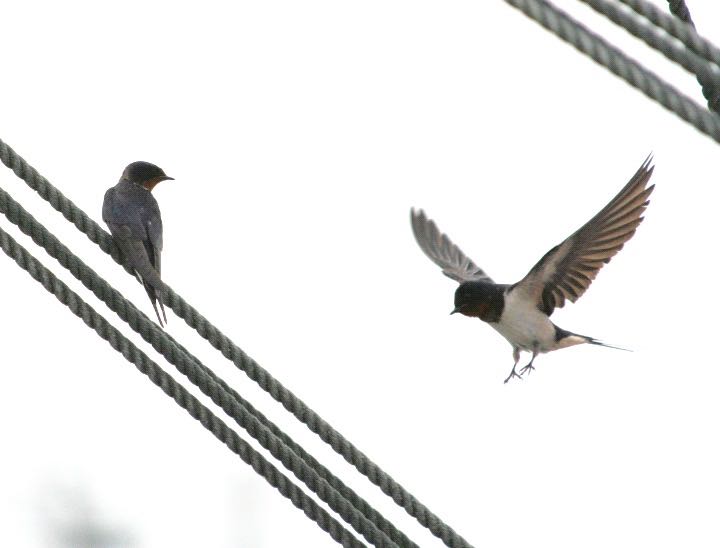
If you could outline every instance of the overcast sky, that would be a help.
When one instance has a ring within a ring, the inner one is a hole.
[[[176,179],[155,188],[165,224],[164,278],[173,288],[474,546],[718,546],[719,481],[717,315],[718,145],[502,2],[350,1],[125,2],[116,6],[87,2],[15,2],[3,7],[0,40],[4,54],[0,137],[99,222],[103,194],[131,160],[151,160]],[[333,541],[4,255],[0,257],[3,380],[0,384],[0,546],[73,546],[73,530],[93,527],[109,546],[245,547],[334,546]],[[455,287],[419,250],[410,231],[409,208],[422,207],[461,248],[499,282],[514,283],[548,250],[585,222],[623,186],[650,152],[654,152],[656,190],[638,233],[600,274],[582,300],[557,311],[552,319],[563,328],[635,350],[630,353],[587,345],[540,356],[529,379],[502,384],[512,364],[511,347],[489,325],[450,313]],[[170,312],[168,331],[321,459],[423,547],[442,545],[323,444]],[[153,312],[141,286],[4,167],[0,183],[80,256],[149,315]],[[695,79],[577,3],[558,2],[699,101],[703,99]],[[2,216],[0,224],[116,325],[123,323]],[[692,2],[690,7],[700,32],[720,44],[720,8],[713,2]]]

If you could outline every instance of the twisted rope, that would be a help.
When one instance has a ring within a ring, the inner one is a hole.
[[[718,66],[713,64],[686,47],[679,46],[664,33],[657,30],[653,27],[643,24],[641,19],[626,11],[621,9],[617,4],[610,0],[579,0],[589,5],[595,10],[643,41],[651,47],[659,51],[669,59],[679,64],[688,71],[692,73],[712,87],[717,88],[720,83],[720,74]]]
[[[164,304],[170,308],[192,328],[291,413],[387,495],[434,535],[439,538],[450,548],[471,548],[470,544],[336,430],[237,346],[232,341],[167,285],[161,296]],[[0,139],[0,160],[43,198],[119,264],[122,264],[119,250],[108,233],[104,230],[5,143]]]
[[[668,0],[669,7],[671,11],[674,15],[690,25],[695,26],[691,18],[689,10],[687,6],[683,0]]]
[[[654,5],[646,0],[619,0],[637,13],[679,40],[689,49],[701,57],[720,67],[720,50],[709,41],[697,34],[688,9],[683,1],[668,0],[670,10],[677,17],[670,17]],[[701,86],[702,92],[708,103],[709,108],[715,112],[720,114],[720,90],[716,82],[696,72],[697,79]]]
[[[0,245],[5,253],[78,317],[138,369],[216,437],[290,501],[342,546],[350,548],[360,548],[365,546],[288,478],[255,450],[198,400],[109,323],[89,305],[0,227]]]
[[[708,82],[698,74],[697,79],[701,86],[703,95],[708,102],[709,108],[720,115],[720,89],[718,86]],[[668,0],[670,11],[679,19],[694,29],[695,25],[690,15],[689,9],[683,0]]]
[[[720,144],[720,117],[709,112],[685,95],[596,34],[592,32],[579,22],[545,0],[504,0],[591,58],[687,122]]]
[[[645,0],[618,0],[624,4],[656,26],[660,28],[683,43],[686,47],[701,57],[715,64],[720,66],[720,50],[713,43],[699,35],[695,29],[686,7],[675,13],[679,17],[673,17],[665,13],[652,3]],[[671,1],[669,6],[673,11],[673,5]],[[687,19],[677,14],[685,14]]]
[[[74,254],[5,191],[0,187],[0,212],[68,270],[134,330],[138,333],[205,394],[209,397],[287,468],[291,471],[370,543],[376,546],[417,546],[366,502],[256,409],[131,303]]]

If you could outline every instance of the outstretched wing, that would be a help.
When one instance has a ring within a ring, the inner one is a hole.
[[[492,279],[457,247],[446,235],[439,231],[435,223],[425,215],[422,209],[415,210],[414,207],[411,211],[411,222],[414,235],[419,246],[428,257],[440,267],[445,275],[461,283],[468,281],[485,281],[493,283]]]
[[[529,298],[536,300],[539,309],[550,315],[556,307],[563,307],[567,299],[574,303],[587,289],[599,271],[623,246],[633,235],[637,227],[643,219],[642,215],[649,203],[648,198],[655,186],[646,187],[655,168],[650,165],[653,157],[649,156],[623,189],[597,214],[577,231],[560,244],[549,251],[512,290],[525,291]]]

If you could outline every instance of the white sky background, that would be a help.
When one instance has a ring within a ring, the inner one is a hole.
[[[178,180],[156,187],[165,226],[164,279],[267,369],[475,546],[717,546],[720,479],[716,420],[720,413],[715,277],[717,270],[717,145],[502,2],[309,1],[207,2],[200,8],[169,2],[127,2],[115,9],[88,2],[17,2],[3,7],[0,38],[4,52],[0,137],[99,222],[103,194],[131,160],[153,161]],[[56,539],[81,517],[128,540],[112,546],[248,547],[333,546],[332,540],[3,255],[0,259],[3,381],[0,385],[0,546],[62,546]],[[633,349],[632,354],[587,345],[538,357],[536,371],[522,382],[502,383],[512,364],[510,345],[489,327],[467,317],[449,316],[455,287],[419,250],[409,228],[409,207],[423,207],[466,253],[500,282],[516,282],[549,249],[585,222],[620,189],[652,150],[657,188],[638,234],[599,276],[584,298],[552,316],[561,327]],[[422,546],[442,545],[334,454],[172,314],[168,330],[359,491]],[[143,289],[4,167],[0,183],[96,270],[152,316]],[[701,102],[696,80],[570,0],[560,3]],[[2,216],[0,223],[113,322],[123,323]],[[713,1],[689,4],[700,32],[720,44],[720,9]]]

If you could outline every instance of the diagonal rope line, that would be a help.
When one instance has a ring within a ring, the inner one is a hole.
[[[652,3],[645,0],[618,0],[654,25],[660,28],[683,43],[687,48],[708,61],[720,66],[720,50],[712,42],[698,34],[686,8],[676,13],[673,8],[673,2],[670,0],[670,8],[677,17],[673,17],[665,13]]]
[[[232,451],[248,464],[269,483],[314,521],[336,541],[346,547],[359,548],[365,546],[289,479],[206,407],[115,328],[105,319],[0,227],[0,245],[5,253],[77,316],[153,382]]]
[[[434,535],[439,538],[450,548],[471,548],[470,544],[336,430],[237,346],[233,342],[169,287],[165,287],[162,297],[163,303],[170,308],[201,336],[233,363],[340,455]],[[0,139],[0,160],[53,207],[118,263],[122,264],[119,250],[108,233],[43,177],[10,147]]]
[[[209,397],[287,468],[291,471],[370,543],[377,546],[417,546],[362,498],[335,476],[221,379],[126,299],[63,244],[5,191],[0,187],[0,212],[68,270],[134,330],[138,333],[205,394]]]
[[[697,79],[701,86],[703,95],[708,102],[709,108],[720,115],[720,88],[716,85],[709,83],[698,75]],[[683,0],[668,0],[669,8],[671,12],[676,16],[669,19],[675,23],[679,20],[688,25],[694,32],[695,26],[687,6]],[[662,17],[666,17],[665,13],[661,13]],[[631,0],[622,0],[630,3]],[[720,55],[716,48],[715,53]],[[633,3],[636,1],[632,0]]]
[[[720,83],[720,67],[706,60],[690,49],[677,45],[674,40],[668,38],[667,34],[643,23],[643,19],[623,9],[612,0],[579,0],[587,4],[595,10],[643,41],[651,47],[659,51],[669,59],[677,63],[713,88],[717,88]]]
[[[688,9],[683,0],[668,0],[670,10],[676,17],[669,16],[652,3],[645,0],[618,0],[640,15],[684,44],[691,52],[712,63],[717,67],[720,67],[720,50],[714,44],[697,33]],[[697,79],[701,86],[703,95],[708,102],[708,107],[716,113],[720,113],[720,89],[716,80],[696,71]],[[671,43],[666,40],[666,44]],[[715,73],[715,69],[710,67]]]
[[[720,144],[720,117],[708,111],[684,94],[595,33],[564,12],[545,0],[505,0],[505,1],[591,58],[661,105],[716,141]]]
[[[674,15],[690,25],[694,26],[694,22],[693,22],[688,8],[684,1],[685,0],[668,0],[669,7],[671,11]]]

